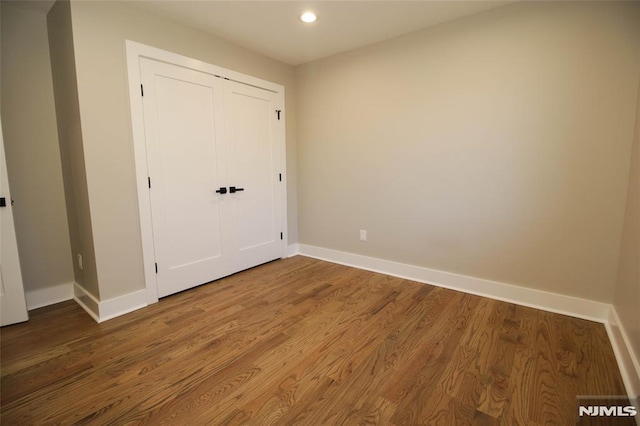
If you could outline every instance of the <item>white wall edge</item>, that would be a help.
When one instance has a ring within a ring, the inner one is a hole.
[[[31,310],[70,300],[73,299],[74,293],[73,287],[74,283],[70,282],[68,283],[61,284],[54,286],[25,292],[28,311]]]
[[[381,273],[472,294],[547,311],[603,323],[608,321],[610,304],[544,291],[442,271],[385,260],[303,244],[299,244],[300,254],[306,256],[344,265]]]
[[[624,326],[621,322],[614,306],[611,306],[608,320],[605,325],[625,386],[630,399],[640,398],[640,364],[637,354],[634,353]],[[638,416],[637,421],[640,420],[640,416]]]
[[[148,306],[147,299],[147,290],[143,289],[104,301],[100,301],[78,284],[74,282],[74,294],[73,298],[96,322],[100,323]]]

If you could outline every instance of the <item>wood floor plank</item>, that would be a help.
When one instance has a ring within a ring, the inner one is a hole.
[[[98,325],[72,301],[32,311],[30,322],[0,329],[0,423],[5,424],[146,424],[311,425],[341,424],[402,425],[424,424],[515,425],[575,424],[577,395],[625,395],[625,391],[605,329],[599,324],[299,256],[272,262],[161,300],[143,309]]]
[[[380,327],[385,322],[372,319],[372,311],[376,316],[389,307],[399,313],[403,312],[406,304],[396,306],[390,301],[395,299],[383,294],[379,300],[363,310],[359,316],[353,316],[350,322],[343,321],[335,322],[327,327],[328,332],[323,335],[319,333],[310,334],[322,337],[322,341],[317,341],[322,345],[311,352],[315,367],[306,370],[297,368],[287,375],[279,385],[279,390],[272,389],[263,393],[263,398],[258,398],[243,408],[245,412],[255,412],[254,418],[261,419],[261,423],[269,422],[269,418],[264,415],[276,405],[283,415],[297,398],[301,398],[309,389],[308,384],[313,386],[318,382],[313,380],[316,375],[323,374],[331,378],[333,374],[340,376],[340,379],[334,378],[334,380],[340,381],[349,375],[354,364],[353,358],[359,356],[361,351],[370,346],[375,349],[375,345],[369,345],[365,342],[344,339],[345,335],[365,336],[380,335],[366,331],[366,327]],[[296,348],[305,348],[305,342],[292,340]],[[308,330],[304,333],[298,333],[299,337],[308,338]],[[326,345],[326,338],[333,342],[330,346]],[[409,297],[412,292],[405,292]],[[307,365],[308,361],[302,364]],[[327,337],[332,333],[332,337]]]
[[[487,417],[487,423],[491,419],[496,422],[502,418],[509,400],[509,393],[511,382],[511,373],[516,349],[517,339],[510,338],[517,329],[514,325],[515,306],[501,302],[497,304],[493,325],[490,332],[487,336],[488,347],[479,354],[479,358],[475,372],[476,376],[484,386],[481,393],[478,408],[478,417]]]
[[[426,342],[424,357],[424,363],[418,364],[413,376],[415,378],[409,391],[399,404],[398,410],[391,421],[397,424],[416,424],[424,413],[430,413],[439,403],[437,396],[447,397],[443,390],[443,382],[450,379],[442,376],[453,359],[455,351],[465,333],[470,321],[476,314],[475,308],[480,304],[481,298],[469,295],[463,295],[460,301],[456,306],[456,310],[449,312],[451,316],[442,327],[438,329],[433,339]],[[454,379],[459,379],[459,371]]]

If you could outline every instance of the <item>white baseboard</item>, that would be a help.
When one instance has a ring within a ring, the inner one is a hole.
[[[300,254],[300,248],[298,243],[294,243],[286,247],[285,252],[283,257],[286,258],[294,256]]]
[[[640,398],[640,363],[638,358],[638,354],[634,353],[624,326],[621,321],[614,306],[611,306],[609,318],[605,325],[610,340],[613,348],[624,383],[630,398]]]
[[[74,295],[73,299],[98,323],[123,315],[147,306],[147,300],[146,289],[139,290],[131,293],[103,301],[99,301],[90,293],[78,284],[74,283]]]
[[[128,313],[147,306],[147,293],[145,288],[140,290],[100,302],[99,306],[100,318],[99,323]]]
[[[608,321],[610,305],[605,303],[544,291],[442,271],[385,260],[303,244],[299,244],[299,251],[302,255],[354,267],[412,280],[516,304],[575,317],[604,323]]]
[[[77,283],[74,283],[74,296],[73,298],[96,322],[100,322],[99,311],[99,301],[90,293]]]
[[[25,292],[26,301],[28,310],[31,310],[73,299],[73,283],[65,283],[62,284],[42,289],[34,290]]]

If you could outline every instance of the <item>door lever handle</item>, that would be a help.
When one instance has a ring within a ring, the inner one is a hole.
[[[243,191],[244,191],[244,188],[239,188],[234,186],[230,186],[229,188],[229,192],[232,193]]]
[[[217,193],[222,194],[226,194],[227,192],[227,188],[225,187],[221,187],[220,189],[215,191]]]

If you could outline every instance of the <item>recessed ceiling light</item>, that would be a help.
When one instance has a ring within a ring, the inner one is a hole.
[[[315,14],[312,12],[309,11],[304,13],[300,16],[301,21],[305,22],[306,23],[311,23],[315,22],[317,18]]]

